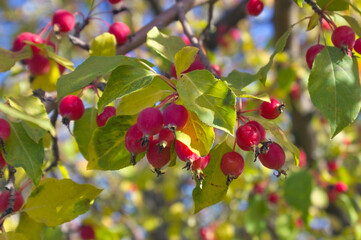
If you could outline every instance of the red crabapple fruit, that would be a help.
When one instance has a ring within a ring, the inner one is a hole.
[[[357,53],[361,54],[361,38],[360,38],[356,40],[354,45],[354,49]]]
[[[340,193],[343,193],[348,191],[348,185],[345,183],[339,181],[339,183],[338,181],[335,185],[335,190]]]
[[[244,169],[244,160],[242,156],[239,153],[235,152],[228,152],[223,155],[223,156],[221,160],[221,164],[220,167],[223,174],[227,176],[227,185],[229,185],[232,180],[238,178],[239,175],[241,175]]]
[[[252,125],[256,127],[260,134],[261,140],[262,141],[266,139],[266,132],[264,128],[259,122],[255,121],[250,121],[245,125],[249,124],[247,125]]]
[[[316,44],[318,45],[314,45],[309,48],[306,53],[306,61],[309,68],[310,69],[312,69],[313,63],[315,58],[319,52],[321,52],[324,47],[324,45]]]
[[[173,131],[169,130],[171,129],[164,128],[159,132],[158,140],[160,141],[158,143],[159,151],[161,151],[166,147],[170,147],[170,146],[173,142],[175,140],[175,136],[173,132]]]
[[[97,115],[96,120],[98,127],[104,127],[109,118],[115,115],[116,113],[116,108],[112,106],[108,106],[104,108],[103,112],[99,115]]]
[[[9,123],[4,119],[0,119],[0,139],[4,142],[6,142],[10,136],[11,132],[11,128]]]
[[[82,240],[94,240],[95,238],[95,233],[93,227],[89,225],[84,225],[80,226],[79,230],[79,234]]]
[[[338,27],[333,31],[331,39],[335,47],[342,48],[352,49],[354,45],[355,41],[355,34],[351,27],[347,26],[342,26]]]
[[[258,0],[249,0],[249,1],[246,6],[246,11],[248,15],[257,16],[263,11],[264,5],[262,1]]]
[[[161,173],[161,168],[167,164],[170,160],[171,154],[170,147],[168,147],[164,148],[160,153],[157,143],[158,145],[158,140],[156,140],[149,143],[148,149],[146,154],[148,162],[154,167],[154,171],[157,173],[157,177],[158,176],[164,173],[162,171]]]
[[[283,111],[284,107],[284,104],[279,102],[278,100],[272,98],[271,101],[272,102],[262,102],[262,104],[260,106],[259,111],[260,115],[266,119],[274,119],[278,117]]]
[[[179,159],[185,162],[186,162],[186,166],[183,168],[186,168],[188,171],[191,167],[193,162],[199,158],[200,156],[191,151],[187,145],[178,140],[176,140],[175,143],[175,150]]]
[[[256,150],[257,145],[260,143],[261,139],[261,135],[257,127],[251,124],[246,124],[239,127],[236,132],[236,142],[237,144],[242,150],[247,151]]]
[[[61,116],[68,119],[69,120],[76,120],[80,119],[83,115],[85,110],[84,105],[82,101],[79,97],[72,95],[68,95],[62,99],[59,105],[59,112]]]
[[[108,0],[108,2],[112,4],[116,4],[122,1],[123,0]]]
[[[28,32],[22,32],[24,33],[20,33],[14,40],[12,48],[12,51],[19,51],[26,45],[25,41],[29,41],[35,43],[43,43],[43,39],[41,39],[41,37],[35,34]],[[39,53],[40,51],[40,49],[39,48],[35,46],[31,46],[33,54]]]
[[[285,153],[284,151],[280,145],[274,142],[273,142],[268,145],[268,151],[265,155],[264,153],[259,154],[258,158],[259,158],[263,166],[267,168],[276,170],[280,173],[276,176],[280,176],[281,173],[285,174],[284,170],[282,170],[282,168],[285,162]]]
[[[164,110],[163,113],[163,121],[165,126],[175,132],[181,130],[185,127],[188,120],[188,112],[186,108],[182,105],[173,104],[168,105]]]
[[[0,169],[3,169],[7,164],[6,160],[5,160],[1,151],[0,152]]]
[[[120,22],[114,22],[109,28],[108,32],[114,35],[118,44],[122,44],[126,42],[129,34],[131,33],[130,29],[127,24]]]
[[[159,133],[162,130],[163,126],[163,117],[161,111],[157,108],[150,107],[143,110],[142,110],[138,116],[137,120],[137,124],[138,128],[143,134],[143,143],[141,144],[146,144],[148,140],[147,140],[149,137]]]
[[[275,192],[273,192],[269,194],[268,197],[268,202],[272,204],[277,204],[279,200],[279,195]]]
[[[74,28],[75,24],[75,19],[72,13],[62,9],[58,9],[54,14],[52,20],[52,24],[57,26],[59,31],[65,33],[70,31]]]
[[[147,147],[146,145],[142,145],[142,141],[143,133],[138,129],[137,124],[135,124],[129,128],[125,136],[125,146],[127,150],[131,153],[131,164],[134,165],[136,164],[136,155],[140,153],[145,152]]]
[[[35,54],[32,58],[27,60],[28,65],[30,73],[35,76],[42,75],[43,75],[49,72],[50,68],[50,62],[48,58],[40,54]]]
[[[6,209],[8,204],[9,198],[10,196],[9,191],[3,191],[0,195],[0,212],[4,212]],[[22,206],[24,202],[24,200],[22,196],[20,191],[16,191],[15,194],[15,200],[13,210],[13,212],[17,212]]]
[[[192,171],[194,171],[197,179],[201,181],[204,179],[203,171],[207,166],[210,160],[210,154],[207,154],[207,155],[203,157],[199,157],[198,159],[194,160],[191,166]]]
[[[217,76],[220,77],[222,76],[222,70],[219,65],[215,64],[212,64],[211,66]]]

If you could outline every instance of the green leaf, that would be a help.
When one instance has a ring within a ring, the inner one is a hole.
[[[345,1],[341,0],[337,1],[331,0],[317,0],[317,4],[323,9],[330,11],[341,11],[348,10],[349,8],[349,4]],[[327,7],[327,8],[324,7],[328,6]]]
[[[36,121],[40,121],[44,122],[42,126],[26,119],[22,119],[29,122],[23,122],[23,126],[29,135],[34,141],[38,143],[45,133],[46,132],[36,126],[41,126],[44,130],[48,130],[49,126],[53,127],[50,121],[45,108],[44,105],[39,98],[32,96],[19,96],[15,98],[11,97],[8,99],[11,107],[20,111],[36,119]],[[55,129],[52,133],[52,135],[55,135]]]
[[[24,207],[24,211],[33,219],[46,225],[52,227],[59,225],[72,220],[78,216],[88,211],[92,202],[102,191],[89,184],[78,184],[69,179],[58,180],[53,178],[49,178],[41,181],[39,185],[33,189]]]
[[[355,120],[359,113],[361,104],[361,95],[359,73],[356,59],[353,59],[343,53],[340,49],[333,47],[325,47],[316,57],[309,77],[308,88],[313,103],[317,108],[330,122],[332,138],[335,136],[347,126]]]
[[[233,91],[236,95],[240,95],[242,93],[242,89],[251,83],[257,80],[258,80],[257,76],[244,72],[239,72],[235,70],[233,70],[227,77],[223,77],[222,80],[227,82],[228,85]]]
[[[293,0],[301,9],[303,6],[303,1],[305,0]]]
[[[96,37],[92,42],[90,48],[90,56],[115,56],[116,52],[116,45],[117,45],[115,36],[114,35],[107,32],[104,33]]]
[[[138,67],[127,65],[123,65],[115,69],[111,74],[103,94],[98,103],[98,110],[102,111],[105,106],[109,104],[116,99],[129,94],[137,91],[149,85],[153,79],[157,75],[156,73],[142,67]]]
[[[303,219],[306,221],[308,214],[308,209],[311,204],[311,193],[313,186],[313,178],[311,174],[306,170],[303,170],[296,172],[291,175],[285,180],[284,193],[284,197],[287,203],[297,209],[301,211],[303,215]]]
[[[137,114],[147,107],[152,107],[157,102],[161,100],[165,97],[173,93],[175,91],[159,77],[155,77],[153,81],[147,86],[143,88],[138,91],[132,93],[125,96],[120,99],[117,109],[117,115],[133,115]]]
[[[61,76],[57,82],[58,99],[61,99],[65,96],[83,88],[91,83],[95,80],[104,76],[112,71],[119,66],[126,64],[130,65],[137,61],[133,59],[122,55],[108,57],[106,56],[92,56],[88,58],[81,64],[72,72],[68,74]]]
[[[157,27],[153,27],[147,34],[147,39],[146,43],[148,47],[156,51],[158,54],[171,62],[174,62],[176,53],[186,46],[186,45],[183,40],[179,37],[166,35],[160,32]]]
[[[54,128],[51,124],[49,120],[50,119],[39,119],[34,116],[35,117],[25,114],[27,113],[22,112],[7,105],[2,103],[0,103],[0,111],[10,116],[20,120],[23,120],[31,122],[48,131],[54,136],[56,135],[55,129]]]
[[[0,233],[0,240],[33,240],[31,239],[26,237],[26,235],[20,233],[12,232],[6,232],[6,234],[4,233]]]
[[[319,15],[316,13],[314,13],[309,20],[308,26],[307,27],[307,31],[309,31],[316,27],[318,25],[319,21]]]
[[[0,72],[4,72],[9,70],[14,66],[16,62],[21,60],[31,58],[32,56],[32,52],[30,47],[28,46],[27,46],[16,52],[5,50],[7,49],[0,48]]]
[[[84,114],[81,119],[75,121],[74,126],[74,136],[79,148],[80,153],[81,152],[85,159],[89,159],[88,152],[89,143],[91,139],[92,135],[94,131],[97,127],[96,120],[97,110],[94,108],[89,108],[85,110]]]
[[[235,103],[236,102],[234,93],[229,89],[226,83],[215,78],[211,73],[206,70],[196,70],[183,75],[177,84],[177,91],[186,108],[196,113],[201,121],[209,125],[220,129],[227,132],[233,136],[234,126],[236,120]]]
[[[269,71],[273,63],[273,60],[276,55],[277,54],[283,51],[285,47],[292,28],[294,26],[291,26],[277,41],[275,45],[275,49],[270,58],[268,63],[259,70],[256,75],[258,75],[257,76],[264,85],[265,83],[267,78],[267,74]]]
[[[24,212],[22,212],[20,216],[20,221],[18,226],[16,230],[17,233],[19,233],[23,234],[32,240],[41,240],[40,235],[44,230],[45,226],[43,223],[40,223],[35,221],[31,218]]]
[[[293,144],[289,141],[286,135],[279,126],[271,121],[265,119],[260,117],[251,116],[247,117],[251,120],[254,120],[262,124],[265,129],[270,131],[272,134],[277,140],[277,142],[284,146],[289,151],[293,154],[295,165],[297,166],[299,165],[300,153],[299,149]]]
[[[194,152],[201,156],[204,156],[208,154],[214,142],[215,136],[214,132],[213,127],[207,125],[199,120],[198,116],[194,112],[189,111],[189,116],[188,121],[184,129],[176,132],[177,140],[181,141],[186,145]]]
[[[361,28],[359,22],[354,18],[350,16],[345,15],[341,15],[348,23],[352,28],[356,34],[360,37],[361,37]]]
[[[124,138],[127,131],[132,125],[134,121],[134,118],[127,116],[119,116],[110,118],[105,126],[101,128],[97,128],[94,132],[91,140],[89,144],[89,159],[87,169],[94,170],[98,169],[101,170],[116,170],[130,166],[131,155],[130,154],[125,147],[124,142]],[[139,161],[145,154],[138,154],[136,161]]]
[[[228,188],[227,183],[226,185],[227,177],[223,173],[220,168],[220,163],[223,155],[227,152],[229,152],[233,150],[224,142],[216,146],[211,150],[210,155],[210,161],[208,165],[203,172],[206,177],[203,181],[202,186],[201,186],[199,181],[197,181],[197,185],[194,190],[192,194],[195,207],[194,213],[196,213],[207,207],[215,204],[221,201],[225,196],[227,192]]]
[[[258,194],[251,196],[248,202],[249,202],[249,206],[246,213],[245,218],[245,227],[247,231],[249,234],[258,235],[262,233],[266,228],[266,221],[265,221],[268,210],[264,197]]]
[[[355,204],[353,204],[352,200],[348,195],[344,194],[340,194],[338,197],[337,201],[337,205],[340,206],[347,215],[349,220],[350,220],[351,225],[357,225],[357,223],[359,219],[359,213],[358,215],[359,207]]]
[[[270,102],[270,98],[268,94],[266,93],[261,93],[261,94],[257,96],[255,95],[247,94],[247,93],[243,91],[239,93],[241,94],[237,96],[241,98],[250,98],[259,100],[263,101]]]
[[[175,65],[177,76],[178,77],[179,77],[181,73],[187,70],[194,61],[199,49],[195,47],[193,47],[187,46],[183,48],[178,52],[176,53],[175,58]]]
[[[361,11],[356,5],[352,3],[348,0],[341,0],[345,2],[346,2],[357,12],[361,15]],[[359,36],[361,37],[360,34]]]
[[[6,143],[6,148],[7,154],[4,154],[4,157],[7,162],[15,167],[22,167],[30,178],[31,178],[35,185],[39,184],[42,174],[42,166],[44,158],[44,150],[42,141],[35,143],[28,135],[23,127],[21,123],[17,123],[9,122],[11,129],[11,134],[9,138]]]

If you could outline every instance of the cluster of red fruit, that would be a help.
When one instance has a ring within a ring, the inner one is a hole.
[[[354,32],[352,28],[348,26],[342,26],[338,27],[333,31],[331,39],[334,46],[341,49],[352,57],[352,49],[354,49],[357,53],[361,54],[361,38],[360,38],[355,41],[356,37]],[[312,69],[313,63],[315,58],[319,52],[321,52],[324,47],[324,45],[318,44],[312,46],[307,50],[306,55],[306,61],[309,68],[310,69]]]
[[[5,143],[9,138],[11,134],[11,128],[8,122],[4,119],[0,119],[0,141],[2,146],[2,150],[1,149],[0,152],[0,169],[3,169],[7,164],[2,154],[2,151],[5,153],[5,149],[4,145]],[[4,212],[7,208],[8,203],[10,195],[8,190],[4,191],[0,194],[0,212]],[[15,201],[14,206],[12,211],[16,212],[17,211],[21,208],[24,202],[24,200],[21,194],[21,191],[16,191],[15,196]]]
[[[266,132],[263,126],[259,123],[255,121],[249,121],[238,128],[236,132],[236,143],[243,151],[253,151],[255,154],[255,159],[258,157],[262,164],[264,166],[270,169],[278,170],[278,177],[281,173],[286,174],[282,168],[285,162],[285,152],[279,144],[266,139]],[[234,179],[235,179],[244,171],[244,159],[239,153],[232,151],[223,155],[221,162],[221,170],[227,177],[227,185]],[[258,110],[261,116],[267,119],[276,119],[281,113],[283,111],[284,105],[275,99],[271,99],[271,102],[263,102],[260,106]],[[244,116],[238,116],[243,120]]]
[[[69,122],[69,121],[74,120],[74,121],[78,120],[83,116],[85,109],[84,105],[81,99],[78,97],[74,95],[68,95],[62,99],[59,105],[59,112],[60,114],[63,118],[63,123],[68,126]],[[104,108],[103,112],[96,117],[96,122],[99,128],[100,127],[104,127],[108,119],[116,114],[116,108],[112,106],[108,106]]]

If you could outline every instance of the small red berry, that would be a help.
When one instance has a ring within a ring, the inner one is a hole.
[[[321,23],[322,21],[322,28],[328,31],[331,30],[331,27],[329,23],[324,19],[322,19]]]
[[[343,193],[348,191],[348,185],[345,183],[341,182],[337,182],[335,185],[335,190],[338,192]]]
[[[79,97],[72,95],[68,95],[62,99],[59,105],[59,112],[62,117],[65,117],[69,119],[70,120],[76,120],[80,119],[83,115],[85,110],[84,105],[82,101]]]
[[[262,141],[266,139],[266,132],[264,128],[259,122],[255,121],[250,121],[245,125],[254,125],[252,126],[256,127],[260,134],[261,140]]]
[[[361,54],[361,38],[360,38],[356,40],[354,45],[354,49],[357,53]]]
[[[118,44],[122,44],[126,42],[127,40],[127,38],[131,31],[127,24],[120,22],[116,22],[112,24],[109,29],[108,32],[114,35]]]
[[[168,147],[164,148],[160,153],[158,146],[156,145],[160,142],[157,140],[150,142],[149,145],[146,156],[149,163],[155,168],[155,172],[159,175],[163,173],[160,170],[161,168],[167,164],[170,160],[171,154],[170,147]]]
[[[159,133],[158,139],[159,141],[158,145],[160,150],[160,152],[163,148],[168,147],[172,144],[175,139],[175,135],[174,135],[173,131],[169,130],[170,129],[163,128]]]
[[[210,160],[210,154],[205,155],[207,156],[201,157],[200,157],[194,161],[193,162],[191,166],[191,170],[195,172],[196,176],[197,179],[201,181],[204,179],[203,171],[207,166]]]
[[[227,186],[234,179],[238,178],[239,175],[241,175],[244,169],[244,160],[242,156],[239,153],[235,152],[228,152],[223,155],[223,156],[221,160],[221,164],[220,167],[223,174],[227,176]]]
[[[5,142],[10,136],[11,132],[11,128],[8,122],[4,119],[0,119],[0,136],[1,140]]]
[[[129,128],[125,136],[125,141],[124,139],[126,149],[131,153],[131,162],[134,166],[136,163],[135,159],[137,154],[141,153],[146,151],[147,146],[146,145],[142,145],[142,139],[143,133],[138,129],[137,124],[135,124]]]
[[[183,105],[171,104],[164,109],[163,114],[163,119],[164,125],[168,128],[173,129],[176,131],[182,130],[186,125],[188,120],[188,111]]]
[[[94,240],[95,238],[95,233],[93,227],[89,225],[82,225],[79,229],[79,234],[82,240]]]
[[[3,169],[7,164],[6,160],[5,160],[1,151],[0,152],[0,169]]]
[[[265,190],[265,186],[266,187],[264,183],[257,183],[255,184],[253,189],[254,193],[258,194],[262,194]]]
[[[61,9],[58,9],[54,14],[52,20],[52,24],[57,26],[59,28],[59,32],[61,32],[65,33],[70,31],[74,28],[75,24],[75,19],[73,15],[69,12],[65,10]]]
[[[250,151],[254,149],[260,143],[261,139],[261,135],[257,128],[257,127],[251,124],[246,124],[239,127],[236,132],[236,142],[239,147],[243,150],[246,151]]]
[[[279,170],[282,168],[285,162],[285,153],[281,146],[278,144],[274,142],[273,142],[269,144],[268,148],[268,152],[265,154],[262,153],[258,156],[263,166],[264,166],[270,169]]]
[[[324,47],[324,45],[317,44],[317,45],[312,46],[307,50],[306,55],[306,61],[309,68],[310,69],[312,69],[313,63],[315,58],[319,52],[321,52]]]
[[[327,192],[328,198],[330,203],[331,201],[331,203],[335,201],[337,198],[339,194],[339,192],[338,192],[333,188],[327,191],[329,192]]]
[[[279,200],[279,197],[277,193],[275,192],[273,192],[269,194],[268,197],[268,202],[272,204],[277,204]]]
[[[0,195],[0,212],[4,212],[6,209],[8,204],[9,198],[10,196],[9,191],[3,191]],[[20,191],[16,191],[15,194],[15,201],[13,209],[13,212],[17,212],[22,206],[24,202],[24,200],[22,196]]]
[[[191,46],[191,43],[189,39],[185,34],[184,36],[183,34],[182,39],[187,46]]]
[[[191,151],[188,146],[181,142],[182,141],[176,140],[175,143],[175,150],[179,159],[185,162],[189,162],[188,161],[192,162],[199,158],[200,156]]]
[[[248,14],[248,15],[257,16],[263,11],[264,5],[262,1],[258,0],[249,0],[249,1],[246,6],[246,10]]]
[[[96,120],[98,127],[102,127],[105,126],[106,122],[108,121],[108,119],[116,114],[116,108],[112,106],[108,106],[106,107],[105,107],[103,112],[99,115],[97,115]]]
[[[15,39],[13,43],[12,50],[13,51],[19,51],[27,44],[23,41],[29,41],[35,43],[43,43],[43,41],[40,36],[37,35],[29,32],[22,32],[24,33],[20,33]],[[35,54],[40,52],[40,50],[39,48],[35,46],[31,46],[34,55]]]
[[[354,45],[355,41],[355,34],[353,30],[348,26],[340,26],[335,29],[332,35],[331,39],[334,45],[335,46],[339,48],[346,47],[344,48],[352,49]]]
[[[50,68],[50,62],[48,58],[39,54],[35,54],[32,58],[27,60],[27,61],[29,68],[29,72],[30,70],[31,74],[36,76],[39,75],[43,75],[49,72]]]
[[[122,1],[123,0],[107,0],[110,2],[108,3],[115,4],[116,4]]]
[[[154,135],[158,133],[162,130],[163,126],[163,117],[161,111],[157,108],[150,107],[141,111],[139,115],[138,114],[137,123],[138,129],[146,136],[150,136]]]
[[[307,157],[306,153],[302,150],[300,150],[300,154],[299,167],[300,167],[302,168],[307,166]]]
[[[211,66],[214,71],[215,72],[217,76],[221,77],[222,75],[222,70],[219,65],[215,64],[212,64]]]
[[[337,171],[338,167],[338,165],[337,161],[334,160],[332,161],[327,162],[328,169],[330,172],[334,172]]]
[[[299,83],[298,82],[294,82],[291,86],[291,90],[290,92],[291,98],[295,101],[296,101],[300,100],[301,96],[301,87]]]
[[[262,102],[262,104],[260,106],[259,111],[260,115],[266,119],[274,119],[278,117],[283,111],[284,107],[284,104],[279,102],[278,100],[272,98],[271,101],[272,102]]]

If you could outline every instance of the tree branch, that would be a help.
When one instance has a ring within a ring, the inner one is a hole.
[[[52,168],[57,166],[59,161],[60,161],[60,156],[59,151],[58,140],[56,136],[52,136],[52,146],[53,160],[51,164],[48,168],[45,169],[45,172],[49,172]],[[56,128],[56,123],[58,116],[58,111],[56,107],[52,116],[50,120],[53,127]]]
[[[176,3],[177,8],[178,18],[182,25],[184,32],[188,38],[191,42],[193,46],[197,47],[199,49],[199,53],[198,53],[200,61],[202,62],[206,69],[213,73],[215,76],[215,73],[211,66],[211,65],[208,59],[204,53],[197,38],[195,37],[193,33],[190,25],[186,19],[185,17],[184,2],[183,0],[177,0]]]
[[[16,169],[12,166],[8,164],[7,164],[9,172],[9,177],[6,185],[5,186],[6,191],[9,191],[9,198],[7,206],[5,210],[0,217],[0,227],[2,227],[5,219],[8,216],[13,212],[15,201],[15,192],[16,194],[15,187],[15,177]]]
[[[160,29],[164,28],[177,19],[178,14],[176,4],[169,9],[163,12],[159,15],[154,18],[150,23],[144,26],[138,31],[134,34],[130,40],[124,44],[117,47],[117,54],[125,54],[134,49],[142,45],[146,40],[147,33],[155,26],[156,26]],[[183,0],[183,4],[184,12],[188,12],[191,9],[197,6],[205,4],[212,0]]]

